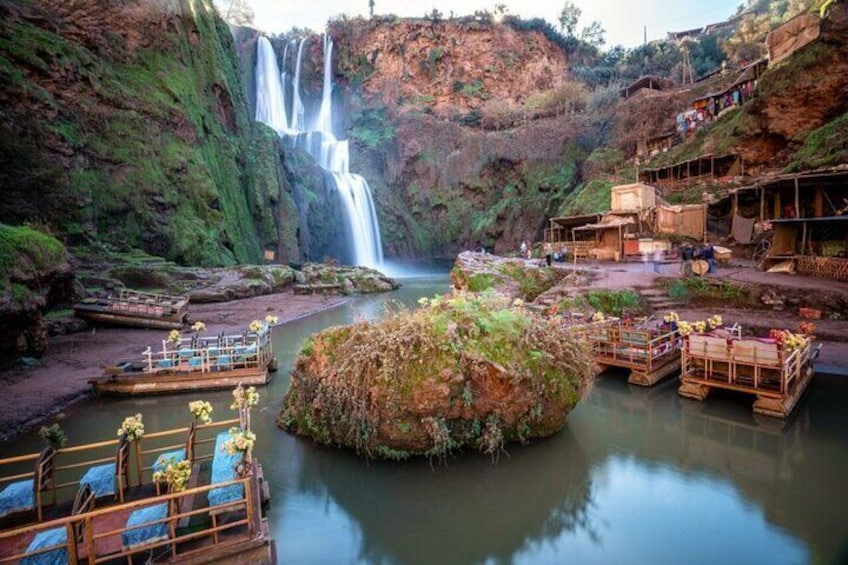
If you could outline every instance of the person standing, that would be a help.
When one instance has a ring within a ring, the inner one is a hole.
[[[529,247],[527,241],[523,240],[520,245],[520,253],[522,257],[522,258],[526,258],[528,251]]]
[[[695,254],[695,250],[690,242],[685,242],[680,249],[681,261],[680,273],[685,277],[692,276],[692,267]]]
[[[711,242],[707,242],[701,250],[700,254],[701,258],[707,262],[708,266],[708,273],[713,275],[716,271],[714,257],[714,248]]]

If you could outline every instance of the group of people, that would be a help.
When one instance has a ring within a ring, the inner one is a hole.
[[[712,244],[708,242],[700,246],[696,247],[690,242],[686,242],[680,248],[680,258],[681,262],[680,271],[684,276],[691,276],[693,273],[693,265],[695,260],[702,260],[706,262],[708,266],[707,274],[713,274],[716,272],[715,261],[715,250]]]

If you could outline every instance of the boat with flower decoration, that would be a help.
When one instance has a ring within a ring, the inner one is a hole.
[[[677,392],[682,396],[700,401],[705,400],[712,390],[717,388],[756,395],[753,409],[755,413],[778,418],[788,418],[813,376],[813,361],[817,357],[820,346],[813,346],[814,336],[803,333],[811,327],[805,324],[798,333],[787,330],[772,329],[767,337],[751,337],[729,336],[697,328],[683,336],[681,384]]]
[[[271,495],[260,463],[253,453],[257,437],[250,427],[250,411],[260,400],[254,388],[235,388],[231,408],[239,417],[211,422],[212,405],[202,400],[188,403],[194,419],[190,426],[164,430],[146,430],[141,413],[123,419],[116,436],[95,442],[65,446],[65,437],[58,443],[52,440],[44,451],[0,458],[0,564],[41,565],[91,563],[205,563],[269,565],[277,561],[265,510]]]
[[[592,319],[593,323],[586,333],[586,339],[591,345],[600,373],[612,367],[617,367],[630,370],[629,383],[644,386],[651,386],[679,370],[681,341],[677,328],[677,319],[669,319],[658,321],[651,318],[625,318],[607,317],[597,312]]]
[[[194,325],[195,334],[185,338],[178,330],[173,330],[167,339],[163,339],[160,347],[147,347],[137,359],[125,361],[106,368],[103,375],[89,381],[97,395],[134,396],[182,393],[232,388],[240,384],[247,386],[259,386],[267,384],[276,368],[276,360],[273,353],[271,334],[272,327],[277,321],[275,317],[269,316],[264,321],[254,320],[242,334],[202,336],[198,333],[206,329],[200,321]]]
[[[110,324],[157,329],[178,329],[183,326],[188,310],[188,299],[183,297],[137,291],[128,289],[121,289],[117,295],[111,295],[104,298],[87,299],[74,305],[74,310],[77,316],[93,321]]]

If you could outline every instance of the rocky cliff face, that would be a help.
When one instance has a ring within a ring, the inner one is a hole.
[[[30,2],[3,2],[0,6],[0,78],[5,86],[0,93],[0,175],[4,191],[0,220],[15,223],[36,219],[46,222],[74,244],[94,239],[120,246],[133,246],[187,264],[213,265],[261,260],[263,247],[277,250],[282,258],[297,257],[292,197],[283,186],[284,172],[277,156],[279,150],[277,138],[265,134],[249,120],[228,27],[216,16],[210,0],[155,0],[140,2],[101,0],[37,0]]]
[[[453,257],[459,250],[482,246],[502,252],[516,247],[521,240],[540,237],[546,216],[554,212],[573,186],[578,175],[577,161],[588,152],[579,139],[583,122],[573,114],[582,94],[544,97],[560,90],[567,81],[568,61],[565,51],[537,31],[481,22],[377,19],[331,23],[329,31],[334,38],[337,79],[345,87],[352,144],[352,169],[365,175],[374,191],[387,256]]]
[[[451,107],[466,110],[481,107],[486,100],[493,99],[518,103],[534,92],[550,89],[562,83],[569,67],[565,52],[538,31],[520,31],[506,25],[484,24],[476,21],[379,20],[340,22],[330,25],[329,30],[337,45],[337,70],[355,82],[359,82],[366,97],[390,105],[407,103],[428,105],[437,108]]]

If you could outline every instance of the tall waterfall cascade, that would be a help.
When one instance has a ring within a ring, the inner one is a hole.
[[[306,150],[327,173],[339,198],[345,217],[353,263],[374,268],[383,263],[382,248],[375,208],[370,188],[364,177],[350,172],[349,144],[347,140],[339,140],[333,132],[332,75],[332,61],[333,41],[328,35],[324,35],[323,42],[324,61],[322,94],[320,106],[314,116],[307,116],[300,92],[301,65],[306,39],[299,41],[295,58],[293,80],[288,68],[288,53],[293,44],[286,45],[281,71],[273,48],[268,38],[260,37],[257,47],[256,80],[256,120],[267,124],[289,143]],[[289,90],[292,96],[286,97]]]

